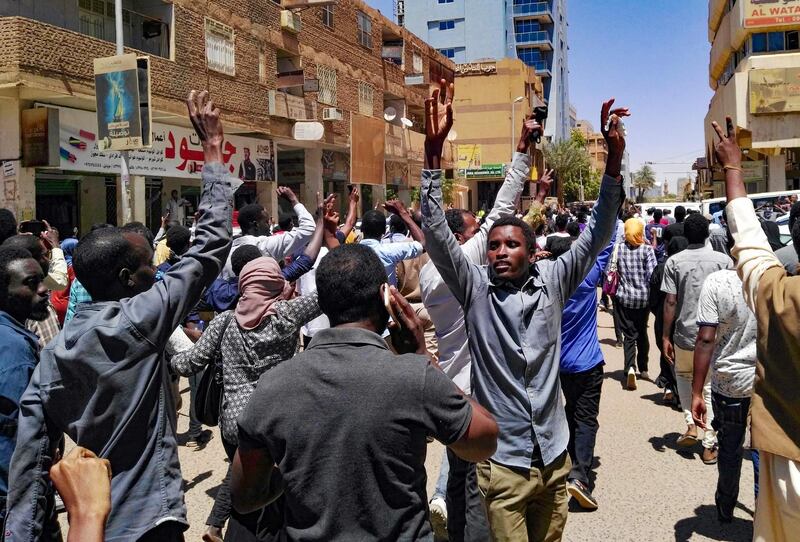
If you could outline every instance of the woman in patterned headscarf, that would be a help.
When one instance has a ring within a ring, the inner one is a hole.
[[[300,327],[322,314],[315,295],[291,298],[295,289],[290,283],[311,270],[321,247],[324,230],[323,214],[319,208],[316,231],[304,253],[282,270],[276,260],[270,257],[261,257],[251,261],[243,267],[239,277],[240,298],[235,309],[224,312],[215,317],[194,346],[173,356],[170,361],[170,368],[177,374],[188,376],[204,370],[213,370],[213,364],[221,361],[223,376],[223,399],[219,422],[225,451],[231,461],[238,445],[237,418],[245,408],[261,376],[270,369],[291,358],[298,350]],[[210,526],[207,535],[210,540],[222,539],[222,527],[230,514],[228,531],[233,540],[257,540],[253,532],[256,527],[267,529],[258,540],[280,540],[283,514],[282,499],[264,509],[262,518],[259,524],[260,512],[243,515],[231,510],[229,486],[230,468],[215,500],[214,508],[207,522]]]

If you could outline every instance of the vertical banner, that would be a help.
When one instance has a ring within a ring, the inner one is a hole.
[[[136,54],[127,54],[111,57],[94,59],[94,64],[98,134],[98,149],[103,150],[132,150],[144,147],[138,70]]]
[[[384,185],[385,136],[384,120],[356,114],[352,114],[351,139],[351,182],[357,184]]]
[[[57,167],[60,161],[59,152],[59,111],[52,108],[41,107],[21,111],[22,167]]]

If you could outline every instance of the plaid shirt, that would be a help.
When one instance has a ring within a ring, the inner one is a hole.
[[[632,249],[625,241],[619,244],[617,267],[619,282],[616,297],[621,304],[628,308],[644,308],[648,306],[649,296],[649,280],[657,264],[656,256],[652,246],[646,244]]]

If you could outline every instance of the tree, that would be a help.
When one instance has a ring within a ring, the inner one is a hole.
[[[585,192],[584,197],[590,199],[586,190],[587,183],[592,179],[593,173],[590,163],[590,158],[582,134],[577,130],[572,133],[572,139],[546,144],[543,149],[545,160],[545,167],[555,171],[555,175],[558,199],[562,203],[566,200],[573,201],[579,199],[580,193],[579,189],[581,178],[583,179]]]
[[[633,185],[637,192],[637,202],[642,202],[644,199],[644,194],[655,186],[656,179],[654,170],[649,165],[645,164],[633,175]]]

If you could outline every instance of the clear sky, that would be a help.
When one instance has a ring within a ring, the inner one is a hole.
[[[578,113],[578,118],[588,120],[599,130],[599,112],[602,101],[612,96],[617,99],[617,104],[631,108],[632,117],[626,121],[631,166],[635,171],[646,161],[653,161],[659,183],[669,177],[671,191],[675,190],[675,179],[689,174],[694,159],[705,154],[703,122],[712,93],[708,85],[708,63],[710,46],[707,35],[707,2],[699,0],[567,0],[570,85],[570,98]],[[392,16],[392,0],[367,0],[369,4]]]

